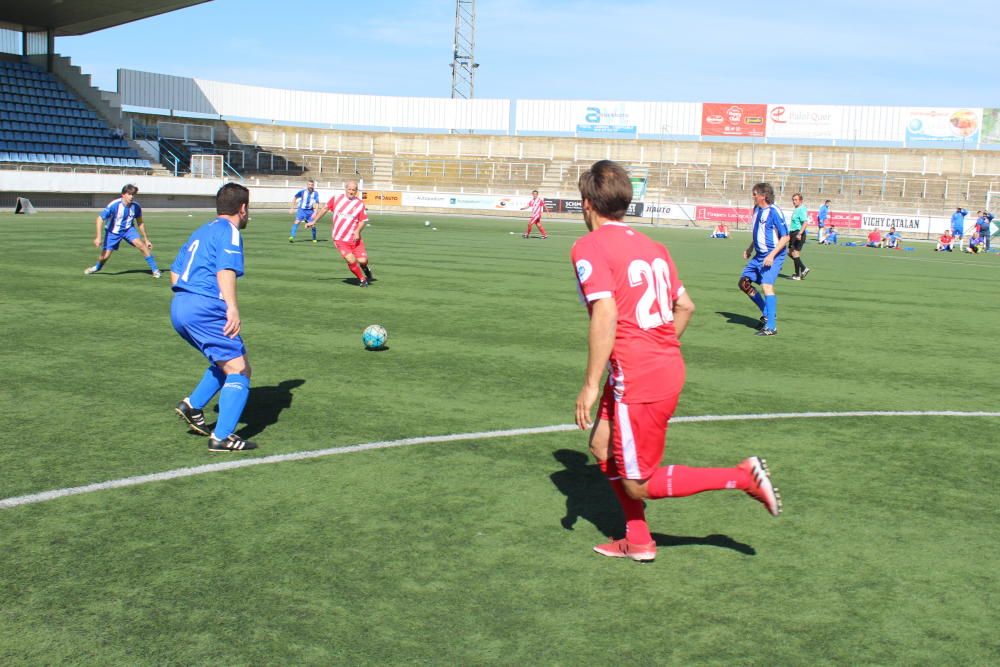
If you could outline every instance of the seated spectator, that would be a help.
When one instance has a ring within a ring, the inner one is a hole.
[[[954,239],[950,229],[946,229],[939,238],[936,249],[935,250],[939,252],[945,251],[952,252],[952,244]]]
[[[892,249],[899,249],[899,244],[900,236],[893,226],[883,239],[882,242],[882,247]]]
[[[969,240],[968,247],[964,250],[969,253],[978,254],[985,251],[986,249],[985,245],[986,241],[984,236],[977,233],[974,237]]]
[[[714,239],[725,239],[730,238],[730,234],[727,225],[724,223],[719,223],[714,229],[710,237]]]
[[[868,234],[867,240],[866,247],[872,247],[877,248],[882,247],[882,236],[880,230],[876,229]]]

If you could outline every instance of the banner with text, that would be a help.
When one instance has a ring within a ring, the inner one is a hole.
[[[615,138],[637,138],[637,121],[629,108],[623,103],[606,103],[585,103],[580,109],[575,112],[575,120],[576,134],[583,137]]]
[[[826,105],[804,105],[790,104],[788,105],[768,105],[767,136],[777,138],[797,138],[836,139],[840,124],[840,112],[837,107]]]
[[[905,123],[905,138],[907,145],[941,142],[960,142],[972,148],[978,144],[982,122],[982,110],[966,108],[911,108],[904,111],[902,117]]]
[[[663,203],[657,203],[645,202],[642,213],[642,217],[646,218],[678,220],[696,220],[696,206],[687,204]]]
[[[701,135],[706,136],[755,137],[766,137],[766,126],[767,104],[760,104],[702,103],[702,126]]]
[[[449,208],[473,210],[508,210],[517,211],[531,200],[529,196],[512,196],[430,193],[404,192],[402,196],[402,205],[416,207]]]
[[[560,204],[559,211],[563,213],[576,214],[582,214],[582,201],[579,199],[560,199]],[[642,217],[644,209],[644,203],[632,201],[627,209],[626,216],[638,217]]]
[[[397,191],[384,191],[375,190],[371,191],[363,191],[361,197],[366,207],[398,207],[402,205],[402,193]]]

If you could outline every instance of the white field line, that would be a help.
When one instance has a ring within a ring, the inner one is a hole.
[[[6,509],[89,493],[254,466],[318,458],[340,454],[425,444],[477,440],[578,430],[575,424],[550,426],[407,438],[253,458],[246,458],[106,481],[98,483],[0,499],[0,509]],[[916,411],[852,411],[848,412],[816,412],[722,415],[682,416],[671,419],[671,424],[705,422],[790,419],[861,417],[1000,417],[1000,412]]]

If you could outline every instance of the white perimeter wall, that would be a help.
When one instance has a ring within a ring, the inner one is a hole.
[[[118,87],[123,105],[209,114],[233,118],[251,118],[293,123],[312,123],[325,125],[414,129],[475,130],[506,133],[510,125],[510,100],[428,98],[338,94],[269,88],[120,69],[118,73]]]

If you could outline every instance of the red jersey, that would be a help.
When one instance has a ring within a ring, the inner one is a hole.
[[[619,222],[605,222],[601,227],[576,241],[571,252],[579,287],[590,312],[594,301],[605,298],[614,298],[618,313],[615,340],[609,363],[608,383],[613,387],[616,400],[628,403],[643,403],[657,401],[678,395],[684,385],[685,367],[673,321],[673,305],[684,289],[668,251],[663,245]]]
[[[326,206],[331,212],[333,217],[332,226],[332,237],[334,241],[353,241],[355,232],[359,224],[368,220],[366,209],[360,197],[350,198],[345,194],[339,194],[331,198]]]
[[[531,219],[540,219],[544,211],[545,201],[543,198],[539,197],[533,199],[529,202]]]
[[[876,230],[869,233],[868,237],[868,241],[876,243],[881,241],[881,236],[880,231]]]

